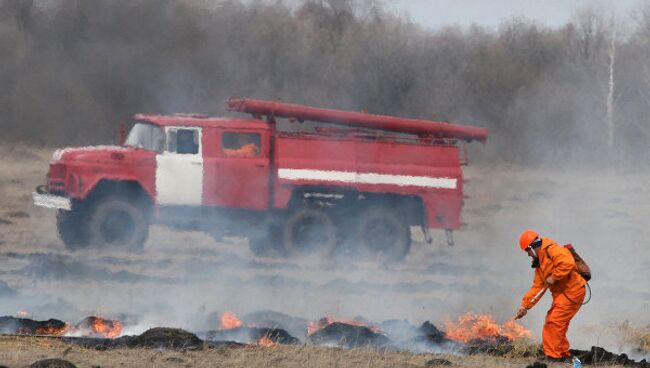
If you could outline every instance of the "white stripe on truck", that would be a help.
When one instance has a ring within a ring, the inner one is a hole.
[[[456,189],[457,185],[457,179],[453,178],[443,177],[414,176],[406,175],[398,175],[375,173],[362,173],[350,171],[338,171],[307,169],[300,169],[280,168],[278,171],[278,177],[287,180],[308,180],[337,182],[361,184],[377,184],[407,186],[413,186],[431,188]]]

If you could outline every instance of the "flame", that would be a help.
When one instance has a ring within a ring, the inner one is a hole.
[[[512,340],[519,338],[531,336],[531,332],[515,322],[514,320],[510,320],[502,325],[497,324],[492,316],[485,314],[474,314],[470,312],[458,317],[458,321],[455,323],[451,321],[445,321],[447,330],[446,335],[451,339],[466,342],[476,339],[495,339],[502,336]]]
[[[502,327],[501,334],[511,340],[513,340],[526,337],[527,338],[531,337],[531,331],[527,329],[521,325],[517,323],[512,319],[506,322]]]
[[[365,327],[376,333],[382,333],[381,329],[376,326],[369,325],[357,320],[341,319],[329,316],[325,316],[327,317],[322,318],[316,322],[309,322],[307,329],[307,335],[309,336],[321,329],[331,324],[336,323],[342,323],[354,326],[361,327]]]
[[[93,337],[114,338],[119,336],[123,330],[123,326],[121,322],[94,316],[90,316],[83,321],[78,325],[77,324],[76,332],[85,337]]]
[[[234,313],[226,311],[222,314],[219,329],[232,329],[237,328],[242,326],[242,322],[241,321]]]
[[[256,346],[257,345],[265,347],[271,347],[275,345],[275,344],[267,335],[263,336],[256,342]]]
[[[118,321],[108,320],[98,317],[92,322],[91,328],[94,333],[101,335],[108,338],[113,338],[119,336],[123,328],[122,324]]]
[[[37,335],[48,335],[59,336],[63,335],[68,332],[72,329],[72,326],[66,323],[63,327],[46,326],[37,328],[34,332]]]

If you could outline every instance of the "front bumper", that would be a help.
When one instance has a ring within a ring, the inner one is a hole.
[[[44,193],[33,192],[32,195],[34,203],[37,206],[66,210],[71,210],[71,203],[70,199],[65,197]]]

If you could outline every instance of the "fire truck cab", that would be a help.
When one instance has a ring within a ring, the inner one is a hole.
[[[61,149],[54,152],[45,183],[33,193],[35,205],[58,209],[57,224],[60,237],[70,250],[91,246],[110,246],[141,249],[147,238],[150,223],[159,223],[179,228],[204,230],[216,236],[247,236],[255,254],[295,255],[316,252],[331,254],[337,251],[357,251],[389,261],[400,260],[408,253],[411,242],[411,226],[420,226],[429,240],[429,228],[444,228],[449,235],[461,226],[462,175],[458,141],[485,140],[488,132],[479,128],[309,107],[268,101],[233,98],[229,101],[229,110],[251,114],[252,118],[216,118],[193,114],[159,115],[137,114],[133,120],[134,124],[123,145]],[[278,130],[279,118],[326,123],[306,130]]]

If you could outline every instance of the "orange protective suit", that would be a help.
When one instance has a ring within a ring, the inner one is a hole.
[[[231,157],[254,157],[258,155],[259,150],[257,146],[252,143],[248,143],[237,149],[222,149],[226,156]]]
[[[549,238],[542,238],[542,244],[538,254],[540,267],[535,269],[535,274],[533,284],[522,300],[522,307],[528,309],[532,308],[531,301],[545,286],[551,291],[553,298],[553,303],[547,314],[542,334],[544,355],[555,358],[561,358],[570,357],[569,344],[566,335],[571,320],[579,310],[585,297],[585,287],[586,282],[577,272],[575,261],[569,250],[560,246],[553,240]],[[555,281],[553,285],[546,285],[546,280],[551,275]]]

